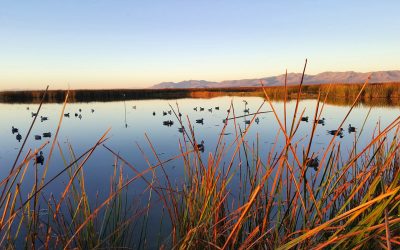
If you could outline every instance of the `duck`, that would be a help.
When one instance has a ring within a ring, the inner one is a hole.
[[[317,156],[316,158],[307,158],[306,165],[307,167],[311,167],[314,168],[315,171],[319,170],[318,169],[319,164],[319,160]]]
[[[179,111],[178,116],[181,117],[182,117],[182,115]]]
[[[246,120],[244,121],[246,125],[249,125],[250,124],[250,120]]]
[[[78,113],[75,113],[75,117],[78,117]]]
[[[163,116],[166,116],[167,114],[167,112],[163,111]]]
[[[245,109],[244,108],[244,113],[249,113],[249,108]]]
[[[179,127],[178,130],[181,134],[182,133],[185,131],[185,128],[183,127]]]
[[[327,130],[327,133],[331,135],[335,135],[340,136],[341,139],[343,136],[343,128],[340,128],[338,132],[338,130]]]
[[[196,107],[192,109],[195,111],[197,111],[197,107]]]
[[[37,115],[37,113],[31,112],[31,116],[34,117],[38,116]]]
[[[43,153],[41,150],[39,155],[36,155],[35,162],[37,164],[39,164],[43,165],[44,161],[44,158]]]
[[[16,135],[16,139],[20,142],[22,138],[22,137],[19,133]]]
[[[34,136],[35,140],[41,140],[41,136],[40,135],[36,135]]]
[[[82,119],[82,115],[80,113],[78,117],[80,119]]]
[[[79,112],[83,111],[81,110],[83,109],[79,108]]]
[[[47,137],[50,138],[51,136],[51,132],[45,132],[44,134],[43,132],[43,137]]]
[[[91,113],[94,113],[95,110],[93,109],[91,109]]]
[[[157,115],[156,114],[155,110],[154,112],[153,110],[153,116]]]
[[[320,119],[318,120],[319,119],[315,120],[315,124],[316,123],[324,125],[325,123],[325,118]]]
[[[350,123],[349,125],[348,130],[349,133],[356,132],[356,129],[353,125],[352,127]]]
[[[301,117],[301,121],[303,121],[308,122],[308,118],[310,117],[306,116],[305,117]]]
[[[48,117],[40,116],[41,120],[41,122],[46,121],[44,120],[48,120]]]
[[[200,107],[200,111],[204,111],[204,108]]]
[[[170,111],[169,109],[168,114],[171,115],[172,113],[171,109]]]
[[[199,151],[204,152],[204,139],[203,141],[202,139],[201,144],[197,144],[197,147]]]
[[[204,120],[204,118],[200,118],[202,119],[196,119],[196,123],[198,123],[203,124]]]
[[[29,110],[29,107],[26,107],[26,110]]]
[[[248,105],[248,102],[245,100],[242,101],[246,104],[244,105]]]
[[[66,113],[65,112],[64,117],[68,117],[69,118],[70,117],[70,113]]]
[[[18,133],[19,130],[18,129],[17,127],[16,129],[13,125],[12,128],[12,134],[17,133]]]
[[[171,120],[166,120],[168,121],[163,121],[163,125],[168,126],[172,126],[173,125],[173,121]]]
[[[256,123],[259,124],[259,118],[258,116],[255,120]]]
[[[209,108],[208,111],[212,113],[212,108]]]
[[[216,105],[215,110],[219,110],[219,106],[217,106]]]

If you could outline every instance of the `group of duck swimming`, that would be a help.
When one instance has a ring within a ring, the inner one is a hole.
[[[337,130],[327,130],[327,133],[331,135],[335,135],[341,137],[339,138],[343,138],[344,137],[343,133],[344,129],[342,128],[341,128]],[[356,132],[356,127],[355,127],[350,124],[348,126],[348,131],[349,133],[353,133]],[[314,121],[315,123],[320,124],[324,126],[325,124],[325,118],[321,118],[323,119],[318,119]],[[303,121],[308,122],[309,118],[308,116],[304,116],[306,117],[301,117],[301,121]]]

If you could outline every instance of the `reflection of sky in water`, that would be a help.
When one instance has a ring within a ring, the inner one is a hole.
[[[70,118],[64,117],[59,136],[59,141],[65,154],[68,155],[67,141],[71,144],[77,156],[84,152],[96,142],[107,129],[111,127],[106,145],[125,158],[139,170],[147,169],[146,161],[138,149],[136,143],[141,146],[153,165],[157,162],[145,138],[145,132],[149,136],[161,160],[166,160],[180,153],[178,141],[182,139],[182,135],[178,131],[179,124],[173,115],[162,116],[162,112],[170,110],[169,103],[175,108],[177,102],[187,128],[186,114],[191,121],[198,141],[205,140],[205,148],[204,159],[208,156],[207,152],[214,152],[219,135],[223,127],[222,120],[226,118],[226,113],[232,99],[234,103],[236,116],[243,115],[244,105],[243,99],[247,100],[250,113],[255,112],[263,102],[262,98],[254,97],[219,97],[211,99],[149,100],[133,101],[126,101],[126,114],[128,127],[125,128],[124,102],[96,103],[77,103],[67,104],[66,113],[70,112]],[[32,120],[31,112],[36,112],[38,105],[34,104],[0,104],[0,157],[1,177],[4,178],[8,173],[22,143],[17,141],[11,131],[12,126],[17,127],[24,139]],[[114,156],[100,145],[93,155],[85,166],[87,192],[94,194],[98,191],[100,196],[107,195],[109,191],[110,178],[113,172]],[[250,146],[255,145],[257,134],[259,139],[259,153],[264,162],[272,146],[279,127],[272,113],[259,114],[259,124],[253,123],[245,140]],[[325,105],[323,116],[326,120],[325,126],[318,125],[311,152],[321,152],[332,137],[327,134],[327,130],[336,129],[349,108],[345,106]],[[44,104],[40,114],[49,117],[48,121],[41,122],[39,116],[34,126],[30,137],[20,159],[24,157],[28,148],[34,149],[40,146],[47,138],[38,141],[34,141],[34,135],[50,131],[54,136],[62,107],[61,104]],[[364,129],[364,135],[360,140],[360,147],[366,144],[370,139],[378,121],[380,121],[382,129],[398,116],[400,111],[398,107],[387,108],[377,107],[372,109]],[[344,125],[344,137],[336,140],[341,142],[342,151],[346,152],[351,148],[354,138],[354,134],[349,135],[347,128],[349,123],[360,129],[370,108],[358,106],[353,111]],[[174,183],[182,181],[183,173],[182,160],[176,160],[164,166]],[[57,146],[49,167],[48,178],[53,176],[64,167]],[[304,142],[308,143],[308,136],[311,132],[312,122],[301,122],[295,141],[304,138]],[[304,100],[299,107],[299,112],[306,108],[305,115],[312,121],[314,114],[315,100]],[[52,184],[46,192],[57,194],[62,192],[62,183],[67,181],[66,175]],[[226,131],[225,142],[229,145],[235,137],[235,129],[231,120]],[[130,188],[131,194],[141,194],[145,183],[137,180]],[[29,168],[27,176],[27,180],[21,189],[27,191],[33,179],[33,168]],[[293,113],[295,106],[295,101],[287,104],[288,118]],[[283,102],[276,102],[273,104],[283,118]],[[174,125],[170,127],[163,126],[162,121],[170,119],[174,121]],[[245,127],[244,118],[238,118],[237,123],[243,131]],[[75,118],[74,114],[79,113],[78,108],[82,109],[82,119]],[[126,167],[125,172],[126,176],[135,176],[132,171]],[[266,102],[260,111],[267,111],[271,109]],[[233,148],[225,158],[225,166],[229,161]],[[194,111],[193,107],[205,107],[203,112]],[[204,125],[198,124],[194,120],[204,118]],[[46,156],[50,148],[49,144],[43,151]],[[304,148],[301,142],[298,147],[299,153]],[[284,146],[280,142],[277,151]],[[145,176],[150,180],[151,172]],[[206,109],[213,108],[212,113]],[[287,120],[289,127],[291,119]],[[162,174],[158,168],[157,174]],[[136,105],[136,109],[131,108]],[[25,109],[29,106],[30,110]],[[218,106],[219,110],[214,109]],[[91,112],[92,107],[95,111]]]

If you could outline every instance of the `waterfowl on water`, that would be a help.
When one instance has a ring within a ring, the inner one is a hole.
[[[42,122],[49,119],[48,118],[48,117],[41,116],[40,119],[41,117],[41,122]]]
[[[197,147],[199,151],[204,152],[204,139],[203,141],[202,139],[201,144],[197,144]]]
[[[255,120],[256,123],[259,124],[259,118],[258,116]]]
[[[195,111],[197,111],[197,107],[196,107],[192,109]]]
[[[16,135],[16,139],[20,142],[22,138],[22,137],[19,133]]]
[[[168,114],[171,115],[172,113],[171,109],[170,111],[169,109]]]
[[[168,121],[163,121],[163,125],[168,126],[172,126],[173,125],[173,121],[171,120],[166,120]]]
[[[244,113],[249,113],[249,108],[245,109],[244,108]]]
[[[80,113],[82,111],[80,107],[79,110]]]
[[[307,158],[306,165],[307,167],[311,167],[314,168],[315,171],[317,171],[319,165],[319,161],[318,157],[314,158]]]
[[[244,105],[248,105],[248,102],[245,100],[242,101],[246,104]]]
[[[41,140],[42,137],[40,135],[36,135],[34,136],[35,140]]]
[[[356,132],[356,129],[353,125],[352,127],[350,123],[348,129],[349,133],[354,132]]]
[[[43,132],[43,137],[47,137],[50,138],[51,136],[51,132],[45,132],[44,134]]]
[[[82,115],[80,113],[78,117],[80,119],[82,119]]]
[[[246,120],[244,121],[246,125],[249,125],[250,124],[250,120]]]
[[[75,113],[75,117],[78,117],[78,113]]]
[[[183,133],[185,130],[185,128],[183,127],[179,127],[178,130],[178,132]]]
[[[38,116],[37,115],[37,113],[31,112],[31,116],[34,117]]]
[[[163,116],[166,116],[167,114],[167,112],[163,111]]]
[[[204,108],[200,107],[200,111],[204,111]]]
[[[200,123],[203,124],[204,120],[204,118],[200,118],[202,119],[196,119],[196,123]]]
[[[304,116],[306,117],[301,117],[301,121],[309,122],[308,121],[308,116]]]
[[[17,127],[16,129],[13,125],[12,128],[12,134],[17,133],[18,133],[19,130],[18,129]]]
[[[70,117],[70,113],[66,113],[65,112],[64,117]]]
[[[94,113],[95,110],[93,109],[91,109],[91,113]]]
[[[29,110],[29,107],[26,107],[26,110]]]
[[[212,112],[212,108],[209,108],[208,111],[211,112]]]
[[[155,110],[154,112],[153,110],[153,116],[157,115],[156,114]]]
[[[217,106],[216,105],[215,110],[219,110],[219,106]]]
[[[182,117],[182,115],[179,111],[178,116],[181,117]]]
[[[327,130],[327,133],[331,135],[335,135],[340,136],[341,139],[343,136],[343,128],[340,128],[338,132],[338,130]]]
[[[315,120],[315,124],[316,123],[324,125],[325,123],[325,118],[320,119],[318,120],[319,119]]]
[[[39,164],[43,165],[44,161],[44,158],[43,153],[41,150],[39,155],[36,155],[35,162],[37,164]]]

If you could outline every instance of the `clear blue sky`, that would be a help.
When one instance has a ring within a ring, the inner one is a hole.
[[[193,79],[200,79],[216,81],[232,79],[254,78],[282,74],[287,67],[289,72],[301,72],[305,57],[309,59],[308,74],[314,74],[326,71],[347,71],[352,70],[361,72],[400,69],[400,1],[247,1],[225,0],[174,1],[170,0],[134,1],[113,0],[21,1],[0,1],[0,89],[43,89],[48,83],[52,89],[81,88],[142,88],[164,81],[179,81]]]

